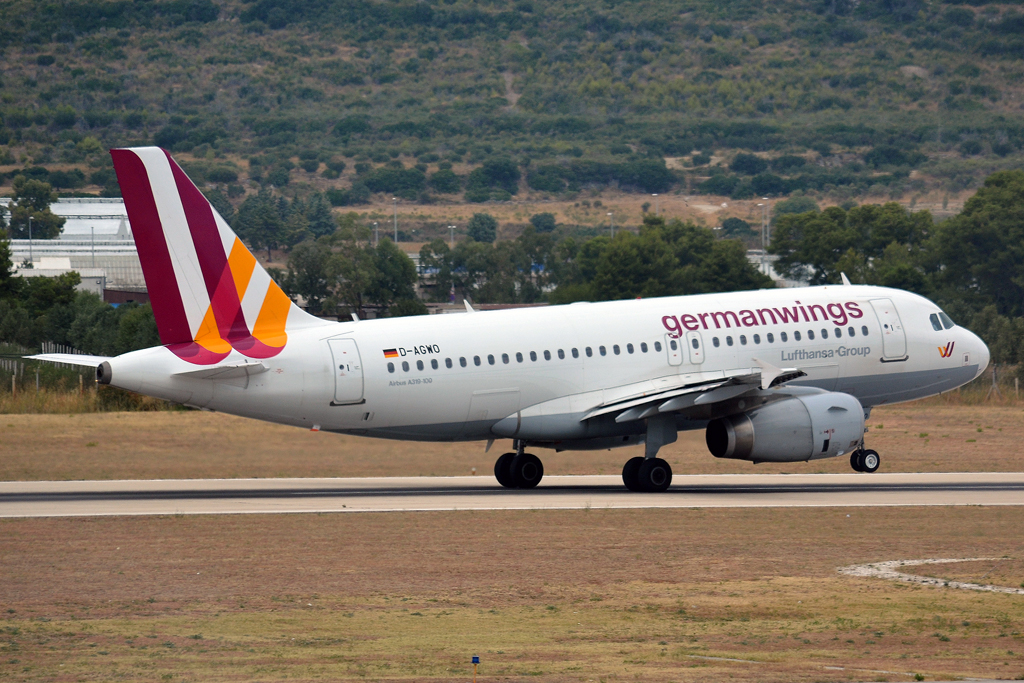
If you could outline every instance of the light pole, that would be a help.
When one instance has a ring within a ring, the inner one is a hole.
[[[654,198],[655,208],[655,216],[659,215],[658,204],[658,194],[653,192],[652,197]]]
[[[374,229],[374,244],[376,247],[379,243],[379,238],[378,221],[373,221]]]
[[[769,225],[770,207],[767,198],[763,198],[763,202],[756,205],[762,208],[761,243],[762,247],[761,252],[761,269],[764,274],[769,274],[767,259],[766,248],[769,242]]]
[[[28,218],[28,233],[29,237],[30,257],[29,262],[32,263],[33,261],[33,256],[32,233],[32,217],[31,214]]]
[[[397,245],[398,241],[397,215],[397,198],[393,196],[394,216],[394,234],[395,242]]]
[[[610,233],[611,237],[614,237],[614,217],[612,212],[608,212],[607,215],[609,217],[610,221]]]
[[[449,225],[448,227],[450,231],[450,249],[454,249],[454,231],[457,227],[454,225]]]

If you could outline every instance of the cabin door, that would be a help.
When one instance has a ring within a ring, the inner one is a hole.
[[[335,383],[335,389],[334,400],[331,405],[338,405],[357,404],[363,402],[364,380],[360,357],[355,340],[343,338],[328,340],[333,360],[333,371]]]

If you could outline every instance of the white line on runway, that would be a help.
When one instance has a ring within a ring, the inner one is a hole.
[[[343,479],[259,479],[26,482],[0,482],[0,517],[33,517],[196,514],[256,514],[342,512],[408,512],[470,510],[530,510],[746,507],[843,507],[953,505],[1024,505],[1024,473],[903,473],[866,475],[852,474],[740,475],[706,475],[676,476],[669,491],[657,494],[633,493],[625,490],[618,476],[548,476],[535,490],[504,490],[490,477],[410,477]]]

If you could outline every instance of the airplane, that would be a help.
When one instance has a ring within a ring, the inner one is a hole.
[[[600,302],[483,312],[466,303],[467,313],[338,322],[314,318],[290,300],[166,151],[146,146],[111,151],[135,239],[162,345],[113,357],[42,354],[35,359],[96,367],[97,382],[190,406],[320,431],[412,441],[512,441],[512,449],[496,459],[494,477],[506,489],[530,489],[543,478],[543,462],[526,448],[573,451],[644,445],[644,455],[628,458],[621,475],[626,488],[639,492],[664,492],[672,482],[672,467],[657,454],[683,430],[703,429],[711,455],[754,462],[798,462],[849,455],[854,472],[878,471],[881,456],[865,446],[865,422],[874,406],[914,400],[954,389],[980,376],[990,361],[989,349],[975,334],[957,325],[934,303],[916,294],[891,288],[851,285],[844,274],[840,285]]]

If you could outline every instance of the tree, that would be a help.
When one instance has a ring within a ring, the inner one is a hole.
[[[723,221],[721,226],[722,232],[722,236],[728,238],[740,238],[753,237],[756,233],[751,227],[749,223],[739,218],[731,217]]]
[[[0,213],[0,301],[15,295],[22,279],[13,277],[13,264],[11,258],[11,253],[10,244],[3,230],[3,218]]]
[[[13,239],[28,239],[30,230],[29,220],[31,217],[31,236],[36,239],[56,239],[62,231],[65,219],[52,213],[49,205],[58,199],[50,184],[36,179],[29,179],[22,175],[17,175],[13,181],[14,200],[9,206],[10,214],[10,232]]]
[[[384,238],[373,251],[373,260],[374,272],[366,292],[369,302],[389,310],[397,301],[416,299],[414,287],[417,279],[416,268],[411,259],[388,238]]]
[[[492,216],[486,213],[475,213],[472,217],[468,224],[468,235],[474,241],[484,243],[492,243],[495,241],[498,224],[497,220]]]
[[[537,232],[551,232],[555,230],[556,226],[556,220],[554,214],[545,212],[533,215],[529,220]]]
[[[438,237],[421,247],[420,254],[420,262],[421,277],[433,285],[430,298],[436,302],[448,302],[454,285],[452,273],[452,253],[447,243]]]
[[[819,211],[819,207],[815,201],[809,197],[803,196],[796,196],[775,203],[771,208],[772,213],[774,218],[788,214],[798,214]]]
[[[730,169],[734,172],[753,176],[764,172],[768,167],[768,162],[755,155],[751,154],[740,153],[736,155],[730,165]]]
[[[430,175],[429,182],[430,186],[438,193],[447,194],[453,194],[461,191],[461,179],[450,169],[442,169]]]
[[[334,272],[332,261],[333,255],[329,241],[308,239],[294,246],[289,255],[288,262],[288,271],[283,283],[287,294],[293,297],[300,296],[305,300],[307,309],[312,314],[316,315],[322,313],[323,303],[331,294]]]
[[[976,311],[987,305],[994,305],[999,315],[1024,316],[1024,170],[998,172],[989,176],[976,194],[967,201],[961,213],[939,224],[929,245],[929,264],[932,280],[942,299],[947,300],[965,299]]]
[[[305,206],[305,214],[308,221],[308,227],[313,236],[318,238],[332,234],[336,230],[337,225],[329,204],[323,193],[316,192],[309,196]]]
[[[277,247],[282,240],[284,229],[284,222],[277,203],[268,190],[262,188],[258,194],[249,196],[240,206],[232,224],[239,237],[248,242],[253,249],[266,248],[269,260],[271,257],[271,249]]]

